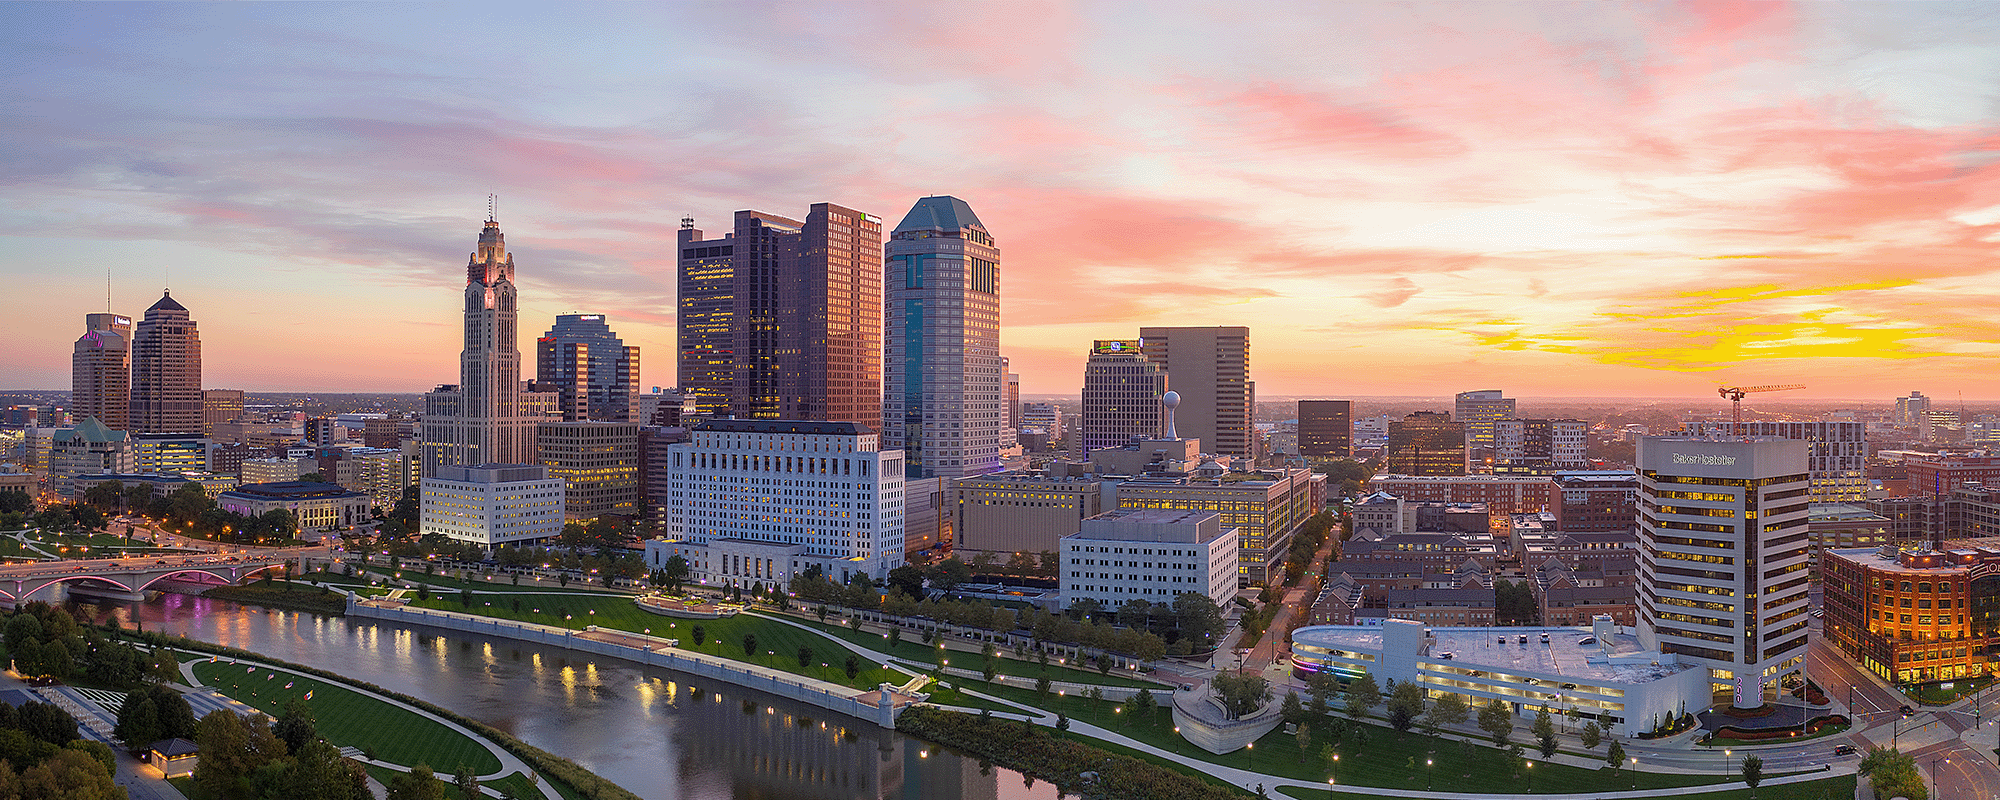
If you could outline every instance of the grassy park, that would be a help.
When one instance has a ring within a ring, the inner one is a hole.
[[[1524,730],[1515,739],[1526,747],[1535,766],[1516,769],[1507,753],[1488,744],[1433,738],[1416,729],[1400,734],[1383,725],[1347,723],[1347,734],[1335,743],[1325,723],[1310,729],[1304,750],[1296,737],[1277,729],[1259,739],[1254,747],[1216,756],[1187,743],[1173,729],[1170,708],[1157,707],[1149,718],[1132,719],[1124,703],[1053,693],[1043,696],[1031,690],[987,684],[974,679],[955,682],[967,688],[1053,712],[1107,729],[1175,754],[1180,758],[1303,780],[1322,781],[1333,779],[1342,785],[1412,790],[1457,786],[1479,786],[1492,793],[1589,793],[1610,785],[1651,789],[1704,785],[1735,780],[1730,776],[1582,768],[1543,761],[1532,753],[1532,742]],[[1163,694],[1158,697],[1163,706],[1170,699]]]
[[[378,759],[404,765],[425,764],[446,775],[467,764],[481,775],[499,771],[501,763],[483,744],[428,717],[335,683],[255,665],[205,660],[192,668],[198,678],[224,695],[276,718],[291,699],[314,695],[306,702],[311,708],[320,734],[335,745],[356,747]]]

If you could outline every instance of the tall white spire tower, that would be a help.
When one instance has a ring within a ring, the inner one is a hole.
[[[521,361],[517,337],[517,291],[513,282],[514,266],[493,210],[494,199],[489,196],[489,214],[467,266],[467,278],[463,293],[463,348],[461,354],[461,384],[441,387],[426,395],[426,412],[423,422],[423,476],[434,476],[439,465],[528,464],[534,461],[534,418],[523,416],[519,402]]]

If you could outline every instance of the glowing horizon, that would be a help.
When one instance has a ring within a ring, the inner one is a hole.
[[[1596,3],[1274,4],[1202,22],[1214,7],[1052,2],[958,6],[884,2],[844,4],[363,5],[359,4],[4,4],[0,39],[19,62],[5,88],[0,255],[13,340],[0,365],[14,386],[68,387],[70,347],[112,278],[112,311],[138,316],[168,282],[201,327],[206,386],[268,391],[419,392],[456,380],[461,269],[493,191],[519,272],[524,362],[557,313],[599,313],[642,354],[642,387],[673,385],[674,231],[685,214],[713,233],[739,208],[795,215],[824,200],[895,220],[926,193],[965,198],[1002,248],[1003,347],[1028,394],[1074,394],[1090,340],[1134,337],[1142,325],[1250,325],[1258,396],[1437,396],[1495,386],[1516,397],[1712,397],[1716,384],[1807,383],[1785,399],[2000,395],[2000,323],[1990,318],[2000,243],[2000,21],[1973,4]]]

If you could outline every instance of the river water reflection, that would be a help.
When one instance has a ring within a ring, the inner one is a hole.
[[[643,797],[660,800],[931,799],[1053,800],[1057,792],[1044,781],[1028,786],[1020,773],[981,764],[896,733],[812,707],[690,676],[554,648],[359,620],[269,609],[167,593],[144,603],[70,600],[75,613],[98,622],[113,616],[129,626],[135,618],[145,629],[170,632],[324,669],[418,697],[494,726],[536,746],[571,759]],[[456,765],[431,765],[447,775]]]

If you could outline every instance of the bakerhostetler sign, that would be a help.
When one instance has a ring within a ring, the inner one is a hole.
[[[1693,464],[1715,466],[1734,466],[1738,460],[1737,456],[1714,454],[1699,454],[1675,452],[1670,455],[1673,464]]]

